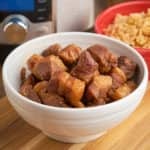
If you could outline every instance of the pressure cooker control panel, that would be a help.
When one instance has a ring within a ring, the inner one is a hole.
[[[51,1],[49,0],[1,0],[0,3],[0,44],[20,44],[23,42],[33,38],[39,36],[54,32],[54,27],[51,16]]]

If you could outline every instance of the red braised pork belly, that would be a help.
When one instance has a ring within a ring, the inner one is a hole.
[[[112,94],[110,95],[113,100],[117,100],[122,98],[130,94],[136,87],[136,85],[134,81],[131,81],[127,82],[122,85],[118,88],[114,90]]]
[[[62,48],[60,44],[54,43],[56,44],[51,45],[40,54],[33,54],[27,61],[27,70],[24,66],[20,72],[20,88],[19,90],[22,95],[36,102],[51,106],[60,107],[82,108],[87,107],[102,105],[113,102],[119,100],[128,95],[136,89],[137,85],[136,81],[137,79],[135,75],[138,73],[137,64],[132,60],[126,56],[118,56],[102,45],[96,44],[89,47],[83,51],[82,48],[74,44],[70,44]]]
[[[44,91],[46,90],[41,90],[39,94],[40,97],[42,101],[42,103],[47,105],[61,107],[68,107],[68,106],[65,102],[64,98],[55,93],[48,93]]]
[[[99,44],[95,45],[94,45],[90,47],[87,49],[95,60],[99,65],[99,69],[100,73],[108,73],[112,68],[113,67],[117,66],[117,57],[113,54],[105,47],[101,45],[97,45]]]
[[[54,44],[50,46],[43,51],[41,55],[45,57],[52,55],[56,55],[56,57],[61,50],[62,49],[61,45],[56,43],[57,44]]]
[[[115,89],[119,87],[127,81],[126,75],[125,74],[120,68],[116,67],[112,69],[110,73],[110,76],[111,74],[113,85],[112,83],[112,88]]]
[[[135,62],[134,62],[126,56],[120,56],[118,59],[118,65],[121,70],[123,70],[123,71],[125,74],[127,78],[127,79],[131,79],[134,75],[135,74],[136,66],[137,66]]]
[[[87,83],[92,79],[94,75],[99,74],[98,69],[98,65],[92,57],[88,51],[84,51],[80,56],[79,60],[76,66],[72,69],[71,74],[72,75],[86,82]]]
[[[99,76],[95,76],[93,80],[89,85],[87,88],[86,94],[87,104],[88,105],[101,105],[106,103],[107,95],[108,92],[112,85],[112,80],[111,76],[105,75],[97,75]]]
[[[36,63],[43,59],[43,56],[37,54],[33,54],[27,61],[27,64],[30,71],[32,72],[33,69]]]
[[[33,90],[33,86],[29,84],[26,84],[22,85],[20,89],[20,93],[24,96],[30,99],[39,103],[41,103],[41,101],[39,97],[35,91]]]
[[[51,76],[55,73],[59,71],[66,71],[67,69],[67,67],[63,64],[62,60],[57,56],[51,55],[45,58],[43,58],[37,61],[36,62],[33,67],[31,71],[35,76],[37,79],[42,80],[49,80]]]
[[[69,45],[60,51],[59,54],[60,58],[67,64],[69,65],[70,63],[70,65],[76,63],[79,57],[81,52],[81,48],[74,44],[70,44],[72,45]]]
[[[58,93],[58,95],[65,97],[66,101],[69,103],[70,103],[71,106],[76,107],[84,107],[84,105],[81,100],[84,93],[85,88],[85,84],[84,81],[82,81],[70,75],[69,73],[65,72],[59,72],[56,76],[55,74],[55,78],[51,79],[50,82],[49,92],[54,92]]]

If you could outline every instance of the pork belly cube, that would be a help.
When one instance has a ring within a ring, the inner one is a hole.
[[[49,82],[48,88],[48,92],[51,93],[51,92],[56,93],[57,93],[61,96],[64,96],[65,90],[65,85],[67,81],[70,76],[70,74],[66,72],[59,72],[57,73],[53,76],[52,77]]]
[[[137,88],[137,84],[133,81],[135,80],[129,80],[125,83],[130,87],[131,91],[135,90]]]
[[[70,74],[66,72],[60,71],[61,72],[57,72],[53,75],[49,81],[48,90],[49,93],[54,92],[52,93],[57,93],[61,96],[64,96],[65,90],[64,92],[65,85],[67,81],[70,76]]]
[[[110,74],[112,78],[112,88],[115,89],[119,87],[127,81],[126,75],[125,74],[120,68],[116,67],[112,69]]]
[[[50,69],[50,61],[47,60],[47,59],[43,59],[39,61],[35,64],[33,70],[32,68],[32,72],[37,79],[42,80],[49,80],[50,78],[50,72],[51,74]]]
[[[33,86],[29,84],[23,84],[20,88],[20,93],[24,96],[30,99],[39,103],[41,103],[41,101],[39,97],[35,91],[33,90]]]
[[[62,71],[66,71],[67,69],[67,67],[63,64],[62,60],[57,56],[51,55],[37,62],[32,70],[32,72],[36,77],[37,79],[42,80],[49,80],[51,76],[57,72]]]
[[[98,70],[98,65],[92,57],[88,51],[83,51],[85,52],[82,52],[81,56],[80,54],[79,60],[76,66],[72,69],[71,74],[72,75],[86,82],[87,83],[92,79],[94,75],[99,73]]]
[[[137,66],[135,62],[132,61],[132,60],[125,56],[120,56],[118,59],[118,65],[121,70],[123,70],[123,71],[125,74],[128,80],[129,79],[130,79],[134,76],[135,72]]]
[[[45,92],[48,91],[49,82],[47,81],[41,81],[36,84],[35,85],[33,88],[33,89],[38,95],[40,92],[40,91],[44,90]]]
[[[33,69],[36,63],[37,63],[44,58],[43,57],[43,56],[36,54],[32,55],[27,61],[27,64],[30,71],[32,72]]]
[[[55,73],[51,78],[49,81],[48,89],[48,93],[58,93],[57,90],[58,92],[59,84],[58,86],[59,82],[58,83],[59,79],[58,81],[59,77],[59,72],[57,73]],[[64,94],[59,94],[61,96]]]
[[[136,88],[136,84],[132,81],[131,81],[129,82],[128,82],[119,87],[120,88],[115,89],[111,95],[111,98],[114,100],[118,100],[128,95]]]
[[[68,106],[65,102],[64,98],[55,93],[48,93],[43,90],[42,92],[41,90],[39,94],[42,102],[42,103],[50,106],[63,107],[68,107]]]
[[[57,44],[54,44],[50,46],[42,52],[42,56],[46,57],[52,55],[56,55],[56,57],[62,48],[61,45],[56,43]]]
[[[66,86],[66,84],[69,78],[70,78],[70,74],[66,72],[61,72],[60,74],[59,72],[58,79],[56,75],[56,77],[58,80],[58,84],[57,93],[60,95],[65,96],[66,92],[65,94]]]
[[[73,107],[84,107],[84,105],[81,100],[82,100],[83,94],[84,94],[85,84],[84,82],[78,79],[71,76],[70,76],[66,83],[65,92],[65,97],[68,101]]]
[[[65,97],[66,101],[72,105],[74,107],[84,107],[83,103],[81,101],[83,94],[84,94],[85,84],[84,82],[70,75],[69,73],[65,72],[60,72],[56,74],[55,77],[50,80],[50,82],[48,90],[49,92],[54,91],[52,92],[58,93],[58,95]]]
[[[60,71],[67,71],[67,68],[64,64],[62,60],[57,56],[52,55],[46,58],[50,61],[50,75],[52,76],[56,73]]]
[[[81,48],[75,45],[76,44],[73,44],[69,45],[59,52],[59,55],[62,60],[67,64],[71,64],[75,63],[78,59],[80,55],[81,51]]]
[[[24,82],[21,83],[20,89],[20,93],[24,96],[34,101],[41,103],[39,96],[37,94],[33,89],[33,87],[37,82],[35,78],[31,73],[24,81]]]
[[[105,104],[105,100],[107,99],[107,94],[110,89],[112,85],[112,80],[111,76],[105,75],[99,75],[94,77],[92,82],[91,82],[87,88],[86,93],[87,104],[90,105],[88,104],[98,105]]]
[[[99,65],[99,69],[100,73],[105,73],[109,72],[112,68],[113,67],[117,66],[117,57],[113,54],[105,47],[97,44],[98,45],[94,45],[90,47],[87,49],[95,60]]]

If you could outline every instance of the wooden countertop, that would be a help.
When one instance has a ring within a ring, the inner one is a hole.
[[[137,109],[128,119],[123,122],[118,126],[112,129],[106,134],[100,138],[96,140],[87,143],[75,144],[67,144],[55,141],[49,138],[44,135],[38,130],[28,124],[20,118],[11,106],[8,101],[6,97],[0,99],[0,150],[150,150],[150,82],[145,95],[139,107]]]

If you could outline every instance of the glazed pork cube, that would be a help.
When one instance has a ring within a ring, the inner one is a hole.
[[[91,82],[87,88],[86,93],[87,104],[90,105],[88,104],[92,105],[90,104],[96,105],[100,105],[105,104],[105,102],[107,98],[107,94],[112,85],[112,80],[111,76],[105,75],[99,75],[94,77],[92,82]]]
[[[66,72],[61,72],[58,76],[58,78],[57,77],[56,75],[56,79],[58,79],[58,86],[57,91],[58,94],[64,96],[65,96],[66,92],[65,94],[66,87],[66,84],[70,77],[70,74]]]
[[[50,66],[49,62],[45,59],[44,58],[44,57],[40,55],[35,54],[33,55],[29,58],[27,62],[29,70],[34,74],[37,79],[42,80],[49,79],[50,75]]]
[[[74,107],[84,107],[83,103],[81,101],[82,97],[84,93],[85,88],[85,84],[84,81],[82,81],[70,75],[69,73],[65,72],[59,72],[59,73],[55,75],[55,77],[50,80],[50,82],[48,90],[49,92],[53,92],[58,93],[58,95],[65,97],[66,101],[72,105]]]
[[[137,87],[137,85],[134,80],[128,80],[126,83],[129,87],[131,90],[132,91],[136,89]]]
[[[49,80],[50,78],[50,72],[51,74],[50,69],[50,61],[46,60],[47,59],[43,59],[39,61],[34,65],[34,66],[32,70],[32,72],[37,79],[42,80]]]
[[[43,90],[46,92],[48,91],[49,82],[47,81],[41,81],[36,84],[35,85],[33,88],[33,89],[37,94],[41,93],[39,92]]]
[[[51,55],[47,57],[38,61],[34,66],[33,70],[32,68],[32,72],[36,77],[37,79],[42,80],[49,80],[51,76],[57,72],[62,71],[66,71],[67,69],[67,67],[63,64],[62,60],[57,56]]]
[[[24,96],[30,99],[39,103],[41,103],[41,101],[39,97],[35,91],[33,90],[33,86],[29,84],[23,84],[20,88],[20,93]]]
[[[128,79],[132,78],[134,76],[136,68],[136,63],[132,61],[132,60],[125,56],[120,56],[118,59],[118,65],[121,70],[123,70],[123,71],[125,74],[127,78]]]
[[[84,107],[84,105],[81,101],[83,96],[85,87],[85,83],[82,81],[78,79],[71,76],[70,76],[66,83],[65,92],[65,97],[72,106],[77,107]]]
[[[57,56],[61,49],[62,49],[60,44],[56,44],[58,43],[54,44],[50,46],[42,52],[42,56],[46,57],[52,55],[56,55]]]
[[[49,82],[48,88],[48,92],[51,93],[51,92],[56,93],[57,93],[61,96],[64,96],[65,91],[65,87],[66,83],[70,76],[70,74],[66,72],[57,72],[59,73],[55,73],[54,77],[53,75]]]
[[[114,90],[115,91],[111,94],[111,98],[114,100],[117,100],[122,98],[128,95],[136,88],[136,84],[132,81],[131,81],[129,82],[128,82],[124,84],[118,88]]]
[[[30,71],[32,72],[33,69],[36,63],[37,63],[44,58],[40,55],[36,54],[32,55],[27,61],[27,64]]]
[[[112,78],[112,89],[115,89],[119,87],[127,81],[126,75],[125,74],[120,68],[116,67],[112,69],[110,74]]]
[[[50,63],[50,73],[52,77],[56,72],[63,71],[67,71],[67,67],[66,67],[61,59],[57,56],[52,55],[46,58],[49,59]]]
[[[75,45],[76,44],[73,44],[69,45],[59,52],[59,55],[62,60],[67,64],[69,65],[70,64],[76,63],[76,61],[77,61],[79,57],[81,52],[81,48]]]
[[[105,73],[109,72],[112,68],[113,67],[117,66],[117,57],[108,50],[107,48],[97,44],[98,45],[94,45],[90,47],[87,49],[95,60],[99,65],[99,69],[100,73]]]
[[[68,106],[65,102],[64,98],[55,93],[48,93],[43,90],[39,92],[41,93],[39,94],[41,99],[42,103],[47,105],[61,107],[67,107]]]
[[[72,69],[71,74],[76,77],[86,82],[87,83],[92,79],[94,75],[99,73],[98,70],[98,65],[92,57],[88,51],[83,51],[85,52],[82,52],[81,56],[80,54],[79,60],[76,66]]]
[[[59,86],[59,79],[60,81],[59,77],[60,78],[59,74],[61,73],[57,72],[59,73],[55,73],[55,75],[51,77],[50,81],[49,79],[48,92],[51,93],[59,93],[60,97],[61,95],[62,97],[64,92],[58,92],[59,90],[59,88],[62,88],[60,87]],[[65,77],[62,78],[66,81]],[[62,89],[63,91],[63,88]],[[60,90],[61,91],[61,89]]]
[[[33,87],[36,83],[37,82],[35,78],[31,73],[26,79],[24,76],[24,80],[21,84],[20,88],[20,92],[23,96],[27,97],[32,100],[35,101],[39,102],[40,103],[41,102],[40,99],[37,94],[33,89]]]

